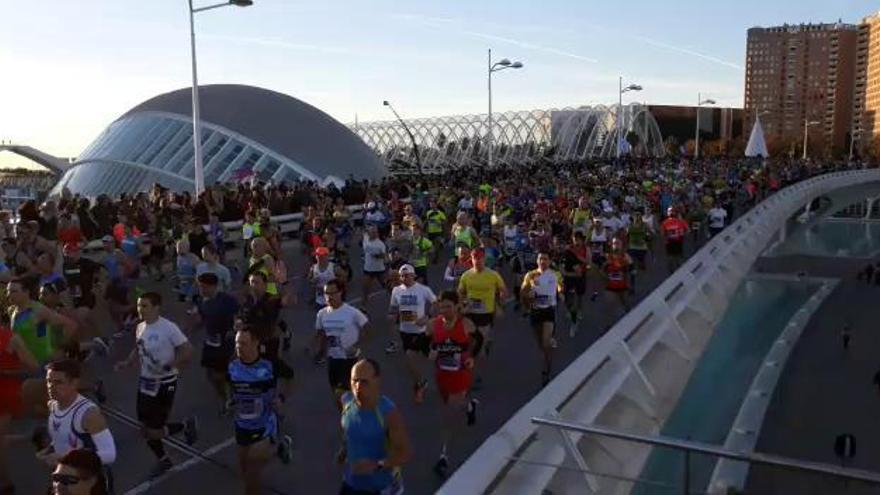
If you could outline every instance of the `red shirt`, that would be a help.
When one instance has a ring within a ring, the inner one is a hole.
[[[670,217],[663,221],[661,225],[661,229],[666,238],[667,242],[682,242],[689,229],[688,223],[682,219],[674,217]]]
[[[62,244],[63,246],[67,245],[78,246],[82,242],[83,238],[81,231],[77,228],[67,228],[59,230],[57,235],[58,239]]]

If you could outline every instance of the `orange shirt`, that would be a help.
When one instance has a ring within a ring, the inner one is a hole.
[[[688,222],[682,219],[674,217],[670,217],[663,221],[661,225],[661,229],[666,238],[667,242],[682,242],[689,229]]]

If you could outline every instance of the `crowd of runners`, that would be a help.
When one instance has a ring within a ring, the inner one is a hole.
[[[297,416],[285,403],[293,392],[292,332],[314,333],[304,351],[315,366],[326,367],[329,395],[340,415],[315,428],[342,428],[339,452],[343,494],[402,494],[402,469],[413,450],[399,407],[381,391],[381,375],[389,360],[404,359],[413,396],[394,398],[422,404],[431,392],[441,397],[443,441],[433,470],[442,478],[451,470],[451,438],[477,421],[482,370],[497,338],[492,329],[504,311],[523,314],[532,326],[542,366],[533,371],[536,383],[547,384],[553,375],[558,319],[565,318],[572,336],[587,314],[585,301],[606,298],[618,302],[621,316],[632,306],[639,275],[656,262],[654,252],[665,250],[663,270],[674,271],[687,254],[724,229],[731,219],[774,190],[830,168],[801,162],[713,159],[702,161],[652,159],[607,163],[558,163],[492,171],[456,169],[441,176],[388,178],[377,184],[349,181],[345,187],[324,189],[311,185],[217,185],[198,199],[157,188],[134,196],[89,200],[67,194],[0,215],[0,279],[5,309],[0,330],[0,495],[16,493],[6,457],[31,447],[36,460],[53,470],[46,484],[55,493],[112,493],[116,444],[100,407],[108,395],[90,364],[133,335],[135,343],[113,369],[138,368],[139,380],[130,384],[145,442],[157,462],[149,475],[158,477],[173,467],[162,440],[177,435],[190,445],[198,439],[199,417],[172,418],[177,389],[216,402],[218,411],[231,419],[246,494],[261,493],[263,468],[275,458],[290,463],[292,441],[284,424]],[[367,356],[363,344],[375,322],[386,318],[398,332],[383,335],[385,356]],[[178,380],[179,372],[198,359],[212,388],[201,392]],[[270,220],[273,215],[302,211],[297,243]],[[8,433],[13,420],[25,417],[47,418],[44,426],[25,438]],[[285,321],[281,311],[292,306],[314,308],[314,321]],[[369,313],[366,301],[386,291],[389,302],[385,314]],[[242,218],[240,241],[233,245],[222,222]],[[144,291],[141,281],[170,279],[174,290]],[[287,268],[294,255],[312,260],[303,274]],[[174,322],[164,310],[170,304],[183,304],[186,317]],[[198,327],[205,332],[201,348],[195,350],[188,335]],[[364,206],[355,222],[350,205]],[[83,252],[97,239],[102,248]],[[305,280],[308,290],[297,290],[297,280]]]

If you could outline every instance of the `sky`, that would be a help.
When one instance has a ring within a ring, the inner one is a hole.
[[[389,99],[404,118],[487,112],[487,49],[493,49],[493,59],[521,60],[525,67],[493,75],[493,110],[498,111],[562,107],[616,102],[618,78],[644,86],[644,91],[625,95],[650,104],[695,104],[698,92],[724,106],[742,107],[746,34],[748,27],[807,22],[856,22],[880,7],[872,0],[742,0],[721,2],[698,0],[608,2],[596,0],[338,0],[331,2],[288,0],[254,0],[254,6],[221,8],[196,14],[197,57],[200,84],[231,83],[260,86],[294,96],[345,122],[393,119],[381,101]],[[40,0],[28,1],[0,0],[0,140],[26,144],[61,157],[75,157],[110,123],[136,104],[161,93],[192,86],[187,0]],[[0,167],[27,166],[29,161],[6,151],[0,154]],[[219,0],[193,0],[197,8]]]

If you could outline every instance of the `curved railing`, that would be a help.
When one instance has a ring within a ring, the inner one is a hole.
[[[663,371],[656,359],[645,360],[649,353],[660,345],[693,364],[703,348],[691,342],[694,334],[687,327],[697,321],[711,331],[725,311],[728,300],[759,255],[786,220],[812,200],[831,191],[872,181],[880,181],[880,169],[836,172],[817,176],[787,187],[758,204],[707,243],[516,413],[480,446],[443,486],[438,493],[452,495],[487,493],[541,493],[556,475],[558,467],[569,455],[582,470],[587,470],[587,462],[578,444],[582,435],[575,433],[560,434],[539,427],[530,420],[534,417],[554,417],[577,423],[593,424],[617,395],[625,396],[658,429],[669,409],[660,399],[669,380],[660,380]],[[639,473],[647,453],[631,457],[608,455],[629,468],[631,476]],[[599,480],[586,473],[582,480],[591,491],[597,490]],[[518,463],[517,458],[539,462]],[[677,380],[686,382],[687,375]]]

